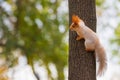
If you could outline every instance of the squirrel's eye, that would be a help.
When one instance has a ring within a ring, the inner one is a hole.
[[[74,23],[74,25],[77,25],[77,23]]]
[[[75,27],[75,25],[72,25],[72,27]]]
[[[77,23],[75,23],[71,26],[74,27],[78,26],[77,25]]]

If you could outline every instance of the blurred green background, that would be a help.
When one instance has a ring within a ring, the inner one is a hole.
[[[26,57],[27,59],[27,64],[31,66],[34,73],[34,65],[36,62],[40,64],[38,65],[44,65],[47,71],[48,71],[48,78],[54,80],[51,75],[51,72],[49,66],[50,63],[54,64],[57,70],[58,74],[57,80],[64,80],[64,76],[63,71],[64,71],[64,67],[67,66],[68,45],[68,43],[64,41],[68,38],[66,38],[66,34],[68,30],[68,13],[60,11],[61,2],[63,1],[59,0],[13,0],[4,0],[6,1],[1,1],[0,14],[1,18],[0,16],[0,46],[1,52],[0,57],[4,58],[5,62],[4,64],[7,64],[8,67],[12,67],[18,64],[18,59],[21,55]]]
[[[18,71],[13,69],[16,67],[22,63],[25,63],[21,65],[27,65],[31,67],[33,74],[35,78],[34,80],[42,80],[41,77],[42,77],[37,70],[35,66],[36,64],[40,67],[43,66],[47,73],[46,76],[46,80],[65,80],[66,74],[65,75],[65,71],[68,66],[68,28],[69,28],[68,24],[69,20],[68,15],[68,5],[67,0],[0,0],[0,66],[0,80],[21,80],[19,79],[14,79],[15,71]],[[113,24],[105,23],[106,19],[101,18],[102,15],[104,18],[104,11],[107,11],[107,9],[111,9],[111,6],[109,6],[110,2],[114,2],[117,4],[113,4],[112,9],[116,10],[114,18],[120,16],[120,8],[118,8],[120,4],[120,0],[96,0],[96,9],[98,21],[98,27],[102,28],[98,28],[100,33],[101,32],[105,31],[106,29],[111,28],[113,31],[113,36],[107,39],[110,39],[106,42],[109,42],[112,57],[118,57],[117,63],[119,63],[120,51],[120,21],[115,25],[113,26],[115,27],[109,27]],[[56,74],[55,72],[56,76],[53,76],[53,68],[49,67],[53,64]],[[26,62],[25,61],[21,62],[19,61],[22,61],[21,56],[25,58]],[[99,23],[100,21],[99,22],[100,18],[102,24]],[[111,47],[115,45],[115,48]],[[33,80],[31,79],[26,79],[29,80]],[[8,73],[9,71],[9,74],[5,74]]]

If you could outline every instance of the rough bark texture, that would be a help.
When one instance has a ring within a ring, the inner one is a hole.
[[[96,65],[94,52],[89,52],[89,53],[85,51],[84,40],[76,41],[77,34],[74,32],[69,31],[69,80],[96,80]],[[69,2],[69,21],[70,19],[69,23],[71,24],[71,18],[73,14],[74,14],[78,15],[82,20],[83,18],[83,20],[87,26],[89,26],[92,30],[96,31],[96,15],[95,4],[95,0],[68,0]]]

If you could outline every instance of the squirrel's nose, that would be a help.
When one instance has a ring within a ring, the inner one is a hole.
[[[72,26],[70,26],[70,30],[72,30]]]
[[[70,26],[70,30],[73,31],[74,31],[72,27],[73,26]]]

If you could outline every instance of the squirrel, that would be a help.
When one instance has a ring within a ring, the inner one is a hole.
[[[85,48],[85,49],[87,52],[91,51],[95,51],[95,55],[99,63],[98,72],[97,73],[97,77],[99,75],[100,76],[104,73],[107,67],[107,62],[105,49],[104,48],[101,44],[97,36],[97,34],[88,27],[85,25],[84,21],[77,16],[78,15],[73,15],[72,18],[72,24],[70,25],[70,29],[71,31],[75,31],[76,32],[78,36],[77,36],[76,40],[85,39],[85,44],[84,42]]]

